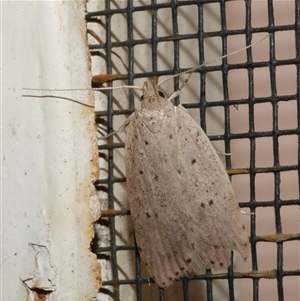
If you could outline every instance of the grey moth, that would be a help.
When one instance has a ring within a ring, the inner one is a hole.
[[[143,98],[141,103],[130,117],[126,128],[125,155],[125,161],[129,208],[131,213],[136,240],[141,259],[145,263],[148,275],[162,288],[169,286],[177,278],[205,272],[206,269],[221,270],[229,268],[231,251],[235,249],[246,259],[249,252],[249,240],[243,221],[243,217],[234,194],[229,178],[215,150],[206,135],[200,127],[181,105],[175,106],[171,101],[160,94],[156,84],[149,85],[146,81],[143,87]]]

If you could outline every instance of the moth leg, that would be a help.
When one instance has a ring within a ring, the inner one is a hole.
[[[227,153],[216,151],[218,155],[229,156],[231,156],[231,153]]]
[[[174,91],[168,98],[169,101],[179,95],[181,91],[188,82],[190,78],[194,71],[195,70],[190,70],[192,71],[188,72],[188,74],[185,80],[181,86],[180,86],[178,90]]]
[[[131,121],[131,120],[135,113],[132,113],[128,118],[117,130],[112,132],[112,133],[109,134],[99,138],[100,139],[107,139],[107,138],[116,134],[121,131],[123,131],[126,127]]]
[[[242,210],[240,210],[241,214],[246,215],[253,215],[251,216],[255,215],[254,211],[253,213],[248,213]]]

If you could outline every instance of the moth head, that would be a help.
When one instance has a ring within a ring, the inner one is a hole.
[[[159,91],[157,91],[158,96],[162,98],[165,98],[165,94],[163,92]],[[143,94],[140,99],[142,102],[145,98],[144,94]]]
[[[156,77],[156,82],[153,78],[152,81],[152,85],[148,85],[150,84],[146,81],[144,82],[143,89],[143,94],[141,97],[141,101],[142,101],[147,98],[149,99],[152,98],[165,98],[165,97],[164,93],[158,90],[157,87],[158,87],[157,83],[157,79]]]

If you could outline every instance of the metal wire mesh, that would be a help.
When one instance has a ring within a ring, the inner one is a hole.
[[[217,38],[221,43],[221,56],[229,53],[229,42],[242,35],[245,45],[251,44],[256,33],[260,37],[269,34],[269,47],[265,46],[268,55],[259,61],[255,59],[255,49],[247,48],[245,60],[231,63],[230,58],[224,58],[219,64],[207,65],[197,70],[198,98],[195,102],[184,103],[185,107],[196,112],[200,118],[202,128],[209,131],[207,124],[207,112],[212,108],[220,107],[224,120],[222,134],[209,135],[210,140],[224,142],[225,152],[231,152],[232,156],[226,157],[226,167],[234,182],[239,176],[247,176],[248,189],[246,197],[241,197],[240,206],[252,214],[250,218],[251,263],[247,271],[236,272],[231,266],[228,273],[199,275],[188,279],[183,279],[179,294],[170,294],[159,288],[153,300],[199,300],[191,291],[192,282],[198,279],[205,281],[205,292],[202,300],[213,300],[213,284],[216,279],[226,279],[227,295],[223,300],[239,300],[235,288],[238,279],[251,281],[251,296],[243,296],[242,300],[260,300],[264,285],[275,292],[275,300],[286,300],[291,290],[297,300],[297,287],[290,288],[289,281],[300,275],[299,261],[288,269],[284,263],[284,249],[288,242],[294,242],[292,254],[299,254],[300,231],[283,232],[283,211],[289,207],[299,211],[299,149],[300,117],[299,103],[300,99],[300,5],[298,0],[289,2],[292,8],[290,12],[291,22],[287,24],[278,24],[276,17],[285,12],[277,9],[275,1],[267,0],[263,3],[267,15],[262,25],[254,26],[253,7],[255,3],[248,1],[203,0],[191,1],[114,1],[106,0],[101,3],[102,10],[89,11],[86,18],[88,23],[100,27],[105,34],[105,42],[89,46],[93,57],[98,56],[103,60],[106,70],[95,71],[102,76],[100,82],[94,76],[93,85],[97,86],[119,80],[126,80],[124,84],[133,85],[137,79],[176,74],[194,66],[182,66],[182,43],[196,40],[191,51],[198,59],[197,64],[203,64],[207,60],[207,52],[204,48],[205,42],[211,38]],[[136,300],[149,300],[150,293],[145,288],[149,280],[144,277],[138,255],[133,244],[118,244],[116,238],[119,233],[116,229],[116,219],[120,216],[129,215],[129,210],[116,210],[115,186],[119,183],[125,183],[125,176],[115,174],[116,162],[116,150],[124,148],[124,142],[111,142],[99,146],[100,157],[107,161],[107,177],[98,180],[95,184],[97,189],[107,194],[107,212],[99,221],[99,225],[109,229],[108,245],[102,247],[99,236],[95,238],[92,247],[98,258],[108,262],[111,268],[111,278],[104,281],[100,293],[101,298],[107,297],[107,300],[126,300],[123,289],[127,286],[134,286]],[[129,90],[127,106],[116,109],[114,105],[114,97],[111,91],[107,93],[107,108],[96,112],[96,120],[102,129],[103,121],[109,132],[116,129],[115,117],[128,116],[134,109],[134,92]],[[274,231],[266,235],[259,235],[257,221],[259,208],[268,208],[274,213]],[[123,251],[134,252],[135,277],[120,277],[120,264],[118,254]],[[249,146],[248,155],[249,161],[246,167],[233,166],[232,161],[235,143],[246,139]],[[192,7],[196,12],[197,31],[182,34],[180,19],[186,7]],[[260,243],[272,243],[276,260],[271,268],[262,269],[259,261]],[[232,73],[246,70],[246,97],[236,97],[231,91]],[[207,96],[208,75],[214,72],[221,72],[222,100]],[[148,12],[151,36],[136,38],[137,19],[135,14]],[[205,9],[215,4],[220,20],[220,26],[217,30],[206,31]],[[293,53],[290,57],[278,58],[277,46],[287,33],[292,33]],[[271,157],[272,164],[258,164],[258,156],[257,149],[261,138],[270,138],[271,148],[265,154],[265,160]],[[294,91],[281,89],[280,73],[283,67],[292,67]],[[233,126],[233,110],[246,108],[248,129],[233,131],[241,126]],[[173,43],[173,53],[165,52],[165,56],[172,56],[172,63],[169,68],[161,68],[159,47],[162,43]],[[272,197],[259,197],[258,188],[262,179],[259,175],[272,175]],[[137,46],[148,45],[149,52],[145,56],[151,60],[151,70],[138,69],[136,63],[146,58],[137,55]],[[257,70],[268,70],[269,93],[259,95],[257,87],[262,79],[257,80]],[[262,117],[271,120],[271,128],[262,126],[262,130],[257,126],[256,117],[261,104],[269,108],[268,115]],[[283,124],[280,119],[282,107],[293,106],[295,123],[290,127]],[[233,18],[239,18],[238,14],[229,14],[229,9],[235,5],[243,8],[242,28],[229,28]],[[127,71],[122,73],[115,66],[119,50],[125,48]],[[288,189],[297,191],[290,197],[283,197],[285,174],[291,172],[293,179]],[[126,25],[127,34],[121,38],[112,23],[122,19]],[[295,161],[285,161],[281,158],[282,152],[281,145],[286,145],[289,153],[294,153]],[[166,25],[161,19],[161,11],[168,12],[172,24]],[[161,35],[160,26],[170,26],[171,34]],[[268,286],[263,280],[274,279],[273,286]],[[290,137],[295,137],[294,143],[283,140]],[[179,85],[175,80],[173,90],[178,89]],[[182,95],[176,99],[177,104],[183,99]],[[114,73],[114,78],[108,77]],[[295,219],[292,223],[300,222]]]

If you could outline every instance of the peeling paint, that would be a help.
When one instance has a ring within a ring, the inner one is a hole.
[[[37,250],[36,259],[36,270],[32,272],[34,276],[30,278],[23,280],[22,281],[29,293],[28,297],[28,301],[38,301],[38,300],[42,301],[51,300],[50,294],[56,290],[55,286],[50,279],[52,268],[50,262],[50,255],[46,246],[39,245],[35,244],[31,244],[35,252]]]

